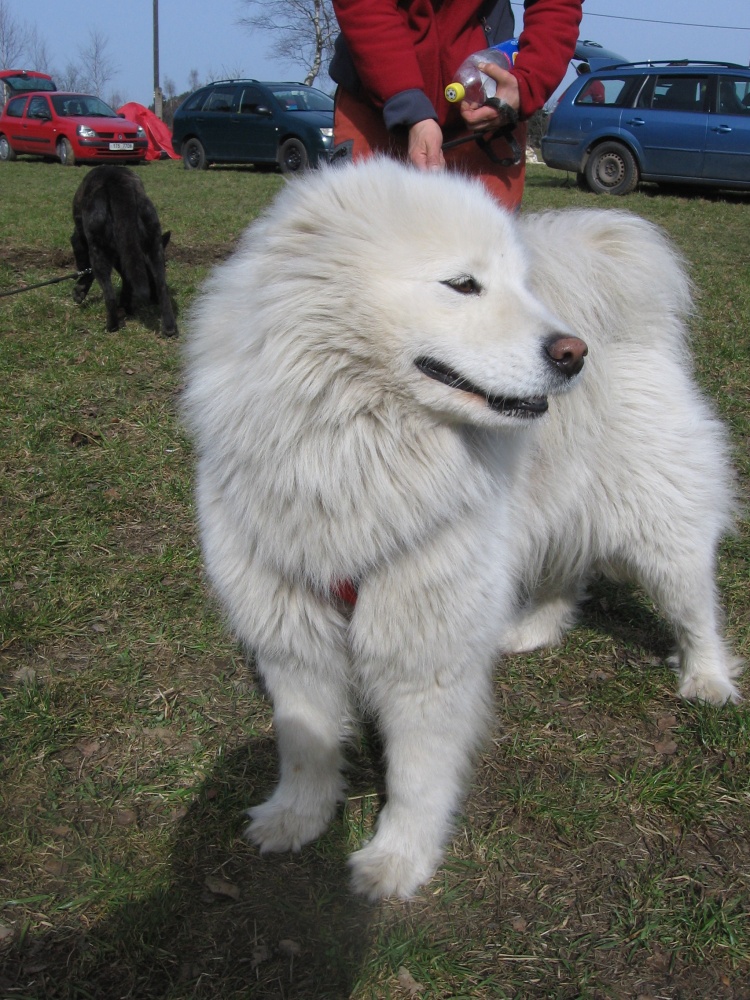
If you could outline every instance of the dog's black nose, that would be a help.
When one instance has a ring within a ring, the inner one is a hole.
[[[584,366],[584,358],[588,352],[588,346],[578,337],[553,335],[545,345],[545,351],[554,364],[565,377],[570,378],[579,373]]]

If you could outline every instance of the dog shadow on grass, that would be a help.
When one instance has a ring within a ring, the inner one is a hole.
[[[277,760],[274,742],[265,736],[220,758],[175,829],[169,876],[147,898],[122,905],[78,940],[38,941],[32,953],[21,954],[9,978],[0,974],[0,986],[11,986],[20,996],[46,998],[203,998],[292,998],[343,1000],[351,995],[365,956],[374,909],[354,896],[349,889],[344,824],[334,821],[331,832],[297,855],[261,855],[241,838],[245,806],[261,801],[275,784]]]

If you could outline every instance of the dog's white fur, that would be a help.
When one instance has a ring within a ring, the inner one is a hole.
[[[364,164],[320,171],[286,187],[263,219],[250,227],[235,254],[215,271],[193,313],[185,410],[198,447],[197,502],[208,574],[239,636],[253,651],[273,704],[280,756],[280,782],[268,802],[250,809],[249,838],[265,851],[296,850],[323,832],[343,795],[341,744],[348,722],[362,706],[376,718],[385,746],[387,798],[372,839],[351,858],[355,888],[371,897],[412,894],[438,865],[491,705],[491,671],[499,653],[556,643],[570,623],[587,576],[599,569],[641,582],[677,631],[680,695],[717,703],[739,698],[732,679],[740,669],[720,635],[714,564],[718,540],[731,524],[732,490],[726,435],[694,384],[684,325],[691,298],[683,266],[653,226],[620,211],[569,211],[513,220],[476,183],[444,173],[426,174],[378,158]],[[534,421],[494,411],[483,398],[428,378],[414,363],[423,356],[436,357],[494,396],[551,396],[548,414]],[[551,362],[543,346],[554,333],[576,335],[590,347],[582,374],[568,381]],[[329,591],[340,580],[359,581],[357,606],[349,614]],[[479,283],[475,294],[444,284],[469,276]]]

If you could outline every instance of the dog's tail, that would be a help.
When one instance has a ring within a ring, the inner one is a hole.
[[[120,262],[122,277],[127,280],[130,287],[134,304],[145,305],[150,301],[150,285],[146,260],[142,247],[140,211],[136,192],[130,187],[117,186],[109,190],[110,207],[113,221],[115,243]]]

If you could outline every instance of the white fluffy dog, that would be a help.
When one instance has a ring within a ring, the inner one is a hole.
[[[731,522],[732,484],[725,433],[693,382],[683,320],[691,304],[685,271],[662,235],[648,223],[617,211],[571,211],[515,220],[499,208],[477,183],[445,173],[425,174],[380,158],[363,164],[322,170],[288,186],[209,281],[193,312],[185,408],[198,450],[197,503],[207,571],[236,632],[253,652],[274,706],[281,780],[268,801],[249,810],[248,837],[264,851],[296,850],[325,831],[344,793],[341,746],[350,721],[362,708],[376,720],[385,748],[387,799],[372,839],[351,857],[354,888],[372,898],[411,895],[436,869],[492,706],[492,667],[501,651],[527,650],[559,641],[593,570],[640,582],[676,630],[680,695],[718,704],[739,697],[732,679],[740,670],[720,635],[714,565],[718,540]]]

